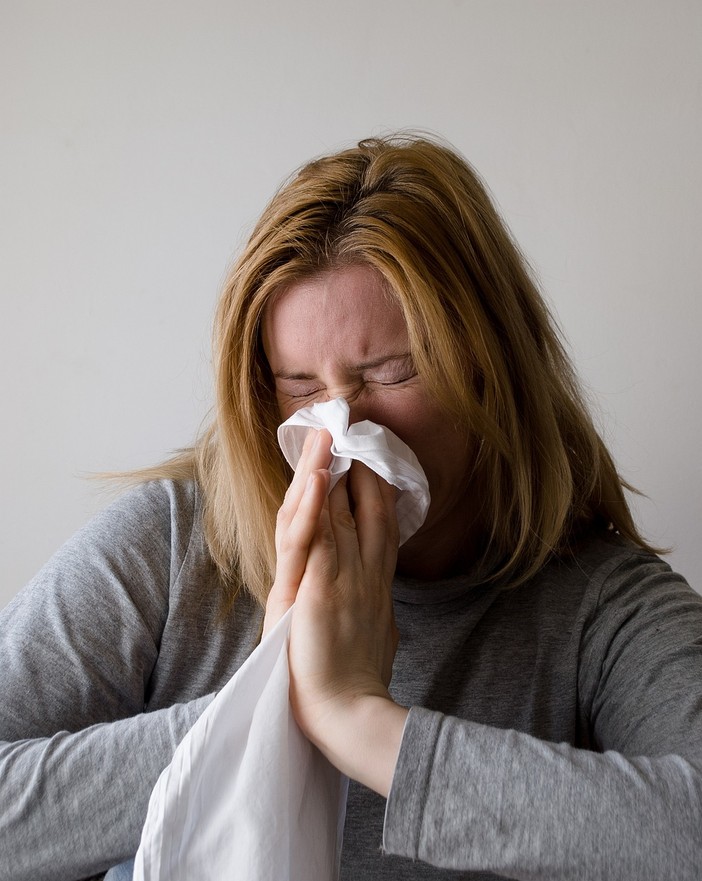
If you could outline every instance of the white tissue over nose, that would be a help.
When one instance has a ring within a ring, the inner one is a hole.
[[[422,467],[411,449],[389,429],[367,420],[349,425],[350,409],[346,400],[339,398],[315,405],[297,411],[278,428],[278,442],[286,459],[293,469],[297,466],[309,428],[318,429],[326,428],[332,436],[331,489],[343,474],[348,471],[353,460],[361,461],[399,490],[396,506],[401,544],[408,540],[421,526],[426,518],[430,502],[428,482]]]

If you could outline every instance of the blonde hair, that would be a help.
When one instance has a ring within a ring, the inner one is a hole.
[[[143,476],[195,477],[204,492],[204,531],[213,560],[234,592],[243,586],[263,605],[273,579],[275,567],[274,532],[276,515],[291,475],[276,442],[278,415],[272,378],[260,342],[261,319],[267,304],[284,288],[315,273],[358,262],[376,268],[401,306],[408,326],[411,350],[419,373],[450,419],[479,440],[472,481],[478,488],[479,520],[484,538],[485,559],[493,561],[492,577],[505,577],[517,585],[534,575],[554,553],[563,553],[587,524],[617,531],[642,547],[648,547],[638,532],[624,496],[622,481],[591,419],[556,328],[522,257],[474,170],[447,145],[422,137],[399,136],[361,141],[356,147],[305,164],[278,192],[263,213],[224,286],[215,321],[216,404],[214,421],[193,449]]]

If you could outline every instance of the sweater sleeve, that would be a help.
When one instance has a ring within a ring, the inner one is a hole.
[[[149,678],[157,660],[160,635],[168,609],[169,593],[177,579],[192,530],[192,502],[177,485],[152,484],[134,490],[102,513],[70,541],[0,615],[0,805],[0,877],[16,880],[81,879],[118,863],[135,853],[151,790],[176,747],[210,701],[211,696],[144,714]]]
[[[580,711],[588,721],[596,752],[542,741],[521,732],[497,729],[414,707],[409,715],[386,808],[384,850],[452,869],[489,871],[504,877],[534,881],[642,881],[665,878],[694,881],[702,876],[702,600],[659,559],[633,554],[606,578],[599,601],[582,634],[579,685]]]

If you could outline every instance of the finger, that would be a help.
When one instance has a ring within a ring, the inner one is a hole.
[[[400,538],[399,526],[397,514],[397,507],[398,489],[378,476],[379,489],[388,513],[388,528],[386,534],[386,549],[384,565],[386,577],[391,580],[395,575]]]
[[[295,601],[301,580],[304,574],[310,550],[326,502],[330,476],[327,470],[318,470],[309,474],[306,486],[292,520],[282,532],[277,541],[276,575],[267,600],[264,624],[264,634],[268,632]]]
[[[302,454],[292,481],[278,514],[276,526],[276,550],[277,556],[275,586],[279,592],[287,597],[292,591],[293,600],[305,567],[309,547],[319,520],[320,512],[328,491],[330,475],[326,468],[331,460],[331,434],[327,431],[310,430],[306,436]]]
[[[278,553],[277,570],[288,579],[297,583],[303,572],[309,548],[319,524],[321,514],[326,502],[330,477],[329,472],[324,469],[309,473],[306,486],[292,520],[280,536]]]
[[[362,562],[364,566],[383,571],[391,577],[394,572],[394,561],[397,549],[397,524],[394,501],[394,489],[365,465],[355,462],[352,467],[350,477],[350,487],[355,506],[354,513]]]
[[[331,496],[337,491],[338,485],[327,495],[324,501],[306,561],[305,570],[300,587],[307,593],[311,592],[323,598],[329,598],[329,589],[335,581],[340,570],[340,564],[338,554],[338,547],[330,512]]]
[[[350,504],[347,474],[340,479],[329,495],[329,512],[330,524],[336,541],[338,565],[340,569],[357,569],[360,561],[359,545],[355,519],[350,509]]]
[[[278,526],[284,525],[291,521],[304,494],[310,474],[315,471],[328,468],[332,459],[330,450],[332,441],[330,433],[326,430],[317,431],[312,428],[306,436],[301,456],[279,513]]]

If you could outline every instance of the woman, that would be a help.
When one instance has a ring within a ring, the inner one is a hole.
[[[424,139],[373,140],[307,165],[272,199],[226,284],[216,320],[216,421],[193,450],[142,476],[145,481],[75,537],[3,614],[1,654],[4,676],[0,721],[3,766],[0,877],[81,878],[125,860],[135,852],[150,790],[187,730],[268,629],[296,601],[290,647],[291,699],[299,726],[351,780],[342,866],[343,878],[700,878],[702,856],[702,599],[652,553],[632,521],[614,465],[592,424],[551,320],[521,258],[474,173],[452,150]],[[294,477],[275,443],[276,426],[296,409],[339,396],[349,401],[352,421],[367,419],[387,426],[413,449],[427,473],[432,501],[425,525],[398,552],[393,490],[360,464],[328,494],[329,435],[311,432]]]

